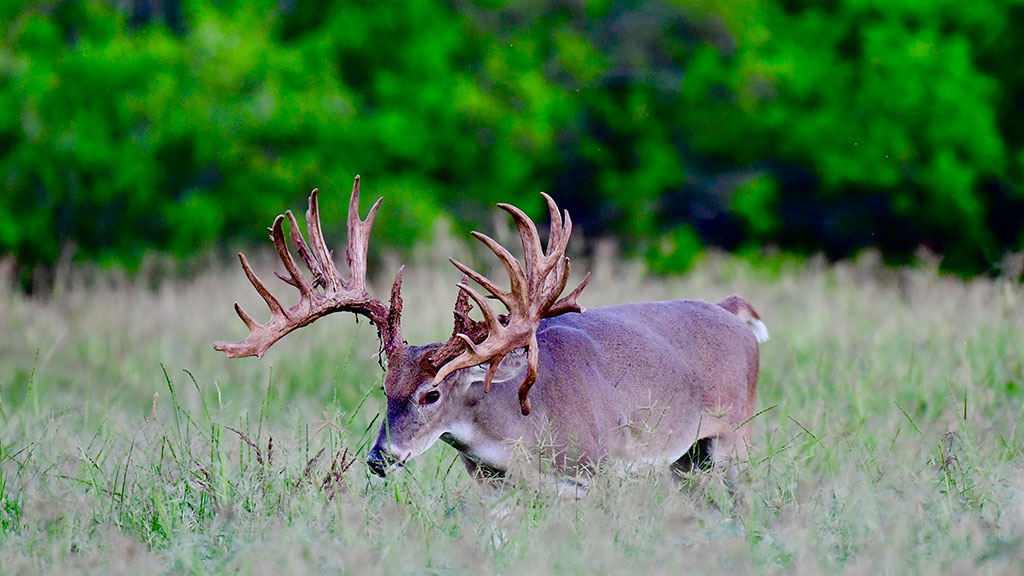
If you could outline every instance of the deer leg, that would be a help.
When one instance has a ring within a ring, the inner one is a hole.
[[[670,465],[670,468],[676,477],[694,472],[694,471],[707,469],[710,464],[710,452],[709,445],[712,439],[710,438],[703,438],[695,442],[687,452],[681,457]]]
[[[726,487],[731,495],[735,497],[738,493],[739,483],[739,472],[738,463],[747,458],[746,437],[742,432],[738,431],[733,433],[710,437],[701,439],[694,443],[690,450],[670,466],[674,478],[681,480],[686,475],[697,471],[718,470],[722,471]]]
[[[507,498],[503,501],[502,497],[506,483],[505,472],[483,465],[460,452],[460,457],[471,477],[475,478],[482,489],[480,500],[481,504],[489,508],[492,534],[492,544],[496,550],[501,548],[507,540],[505,525],[512,516],[513,510]]]
[[[470,475],[488,492],[498,493],[505,485],[505,472],[482,464],[476,461],[461,452],[459,456]]]
[[[746,430],[742,430],[717,436],[710,439],[709,448],[709,458],[711,466],[722,469],[725,474],[725,481],[729,492],[735,496],[737,494],[739,471],[738,464],[747,458],[747,448],[748,442]]]

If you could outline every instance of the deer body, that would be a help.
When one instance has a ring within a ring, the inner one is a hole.
[[[557,474],[575,477],[588,474],[605,463],[626,468],[642,465],[667,466],[685,458],[697,440],[714,439],[709,447],[712,459],[720,463],[745,456],[756,394],[759,354],[755,333],[744,321],[718,304],[681,300],[609,306],[545,319],[538,328],[539,366],[537,381],[531,391],[533,410],[525,417],[518,412],[517,386],[504,383],[521,381],[525,367],[521,355],[507,355],[489,393],[483,391],[486,367],[466,368],[451,375],[440,400],[426,405],[421,401],[433,377],[422,360],[435,346],[410,348],[399,366],[390,365],[387,383],[388,417],[367,462],[378,475],[428,449],[439,438],[458,449],[471,473],[486,471],[488,476],[504,474],[518,449],[555,465]]]
[[[522,262],[489,236],[473,232],[500,260],[509,276],[508,290],[456,260],[450,262],[464,274],[454,309],[454,329],[448,342],[412,347],[401,337],[402,269],[397,272],[387,305],[366,289],[367,245],[380,200],[374,204],[365,220],[359,217],[359,179],[357,175],[349,202],[347,259],[349,276],[340,274],[322,235],[316,189],[311,193],[307,215],[308,244],[290,211],[277,217],[269,231],[286,273],[277,276],[300,292],[299,301],[286,309],[239,254],[244,273],[270,309],[271,318],[261,325],[236,303],[235,311],[251,332],[245,340],[215,342],[214,347],[231,357],[262,356],[278,339],[328,314],[345,311],[365,316],[376,326],[388,368],[384,383],[388,412],[367,461],[372,471],[382,475],[425,451],[440,438],[458,448],[470,473],[484,481],[505,474],[518,449],[553,463],[555,473],[580,479],[609,461],[623,466],[671,464],[675,469],[690,469],[692,448],[697,441],[715,465],[746,457],[756,394],[759,356],[757,342],[767,338],[767,331],[751,305],[736,295],[714,304],[685,300],[608,306],[584,312],[576,300],[589,281],[589,275],[564,297],[571,266],[565,252],[573,228],[568,213],[561,213],[553,199],[545,195],[551,218],[547,247],[543,246],[534,222],[514,205],[498,204],[514,219],[524,249]],[[482,294],[467,284],[471,279],[504,307],[507,313],[497,313]],[[290,222],[288,238],[312,277],[303,274],[288,245],[283,224]],[[482,322],[469,317],[474,302],[483,316]]]

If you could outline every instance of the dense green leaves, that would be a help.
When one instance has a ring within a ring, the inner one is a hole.
[[[301,206],[301,197],[315,186],[343,196],[354,174],[363,173],[370,194],[388,197],[376,242],[405,247],[424,237],[442,213],[461,226],[485,220],[485,206],[509,198],[540,216],[539,189],[553,192],[589,235],[617,234],[661,271],[684,270],[708,242],[730,248],[775,243],[787,249],[843,256],[874,244],[897,258],[922,244],[945,254],[948,267],[970,273],[988,270],[1007,250],[1024,250],[1024,121],[1019,113],[1024,91],[1019,65],[1024,6],[1018,2],[887,1],[707,0],[589,4],[584,8],[546,2],[490,3],[216,2],[161,3],[179,19],[122,12],[107,2],[28,3],[0,8],[0,224],[0,252],[13,254],[25,269],[51,263],[68,248],[84,258],[134,265],[148,249],[186,256],[233,237],[255,240],[277,212]],[[344,202],[325,202],[325,221],[340,223]]]

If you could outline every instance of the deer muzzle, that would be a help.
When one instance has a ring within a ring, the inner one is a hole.
[[[373,473],[381,477],[386,477],[388,471],[401,463],[387,450],[382,448],[378,445],[374,445],[367,458],[367,464]]]

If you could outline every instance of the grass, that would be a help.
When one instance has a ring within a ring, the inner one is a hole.
[[[763,347],[759,402],[751,454],[735,501],[712,472],[675,482],[660,470],[629,478],[599,476],[587,499],[561,500],[546,476],[523,478],[497,502],[485,502],[450,448],[439,443],[401,473],[380,481],[363,464],[383,407],[373,328],[343,315],[320,322],[282,341],[262,360],[228,360],[211,349],[213,340],[245,335],[230,306],[236,298],[253,313],[263,308],[238,268],[209,264],[186,279],[124,278],[112,273],[65,272],[49,298],[34,298],[0,287],[0,573],[367,573],[747,573],[1020,573],[1024,568],[1024,476],[1018,423],[1024,410],[1024,292],[1016,281],[980,278],[967,282],[939,275],[927,262],[914,269],[886,269],[870,256],[838,266],[773,258],[755,263],[724,256],[708,256],[685,278],[654,279],[610,256],[593,261],[594,278],[581,301],[587,305],[686,297],[716,300],[736,291],[756,305],[773,334]],[[446,338],[457,272],[441,267],[445,250],[417,255],[406,274],[405,334],[411,342]]]

